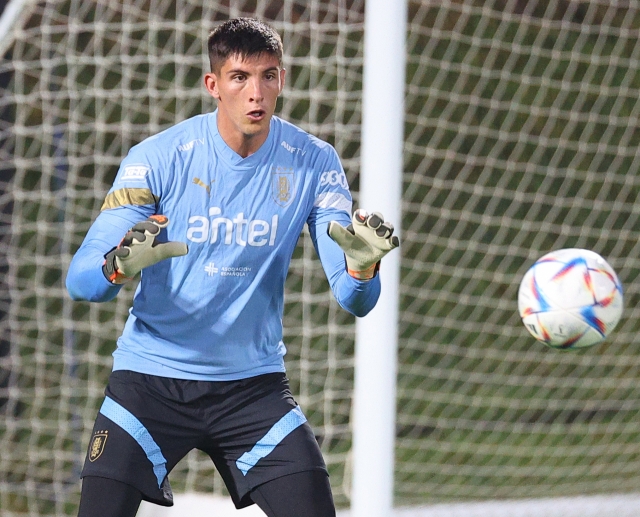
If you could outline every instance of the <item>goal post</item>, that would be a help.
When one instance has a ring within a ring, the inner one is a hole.
[[[20,20],[29,12],[30,5],[36,0],[10,0],[5,3],[4,7],[0,13],[0,56],[4,55],[5,51],[10,47],[14,39],[12,32],[21,26]]]
[[[381,272],[382,294],[377,304],[370,314],[356,321],[353,408],[352,430],[353,434],[351,512],[352,517],[387,517],[391,515],[393,506],[396,416],[396,381],[398,338],[398,317],[400,270],[400,250],[394,250],[384,258]],[[362,97],[362,131],[359,206],[369,211],[377,210],[396,226],[395,233],[401,237],[402,217],[401,210],[403,159],[406,21],[407,1],[367,0],[365,10],[363,88]]]

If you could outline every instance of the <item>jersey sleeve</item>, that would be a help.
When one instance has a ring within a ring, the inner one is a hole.
[[[312,210],[307,221],[313,243],[321,262],[333,293],[341,307],[358,317],[365,316],[376,304],[380,294],[380,282],[378,274],[372,280],[359,280],[352,277],[347,273],[344,253],[337,243],[327,234],[330,221],[335,221],[344,226],[348,226],[351,222],[352,200],[346,176],[335,150],[331,147],[328,155],[321,163],[322,171],[319,176]]]
[[[102,269],[106,254],[116,246],[132,226],[156,213],[158,204],[162,193],[160,175],[164,165],[141,145],[133,148],[127,157],[123,160],[112,187],[107,194],[99,214],[89,230],[82,244],[72,259],[66,278],[66,287],[72,299],[102,302],[112,300],[121,289],[123,285],[113,285],[105,278]]]

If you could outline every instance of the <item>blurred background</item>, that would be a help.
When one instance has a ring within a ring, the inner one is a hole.
[[[640,5],[638,1],[501,0],[409,1],[408,19],[402,234],[395,483],[395,505],[409,506],[441,503],[635,492],[640,482],[640,356],[638,349],[640,142]],[[66,270],[130,146],[188,117],[215,109],[202,84],[207,34],[219,22],[234,16],[255,16],[270,22],[283,37],[288,81],[277,113],[336,146],[358,204],[364,13],[364,0],[270,0],[203,2],[187,0],[14,0],[0,5],[14,14],[0,34],[0,506],[2,516],[75,516],[79,495],[79,475],[92,426],[111,367],[111,356],[128,310],[134,285],[106,304],[72,303],[63,286]],[[288,371],[295,394],[321,441],[338,506],[349,507],[354,320],[335,303],[307,234],[301,234],[288,279],[284,319]],[[558,352],[531,339],[517,315],[517,286],[524,272],[541,254],[565,247],[589,248],[604,256],[616,270],[625,289],[625,316],[608,342],[582,351]],[[193,451],[170,475],[174,491],[224,495],[223,483],[206,455]],[[380,99],[379,122],[385,123],[385,98]],[[386,81],[386,62],[379,63],[379,81]]]

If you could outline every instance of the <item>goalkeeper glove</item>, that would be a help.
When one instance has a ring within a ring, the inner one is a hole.
[[[345,254],[348,274],[357,279],[366,280],[373,278],[378,270],[381,258],[391,250],[399,246],[399,238],[392,235],[394,229],[392,224],[385,222],[383,216],[379,213],[368,214],[360,209],[355,211],[352,217],[352,224],[345,228],[335,221],[330,222],[328,230],[329,236],[341,247]]]
[[[113,284],[121,284],[130,280],[143,269],[165,259],[185,255],[188,251],[187,245],[181,242],[170,242],[160,243],[155,240],[162,229],[168,226],[169,220],[165,215],[153,215],[146,220],[135,225],[128,231],[118,246],[106,254],[103,266],[103,272],[106,278]]]

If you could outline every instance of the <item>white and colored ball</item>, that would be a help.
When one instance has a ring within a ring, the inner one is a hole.
[[[621,318],[623,307],[623,296],[622,287],[614,270],[601,256],[592,251],[581,249],[563,249],[546,254],[534,263],[524,276],[521,282],[518,295],[518,309],[523,322],[530,333],[538,340],[553,348],[568,349],[588,347],[601,342],[611,333]]]

